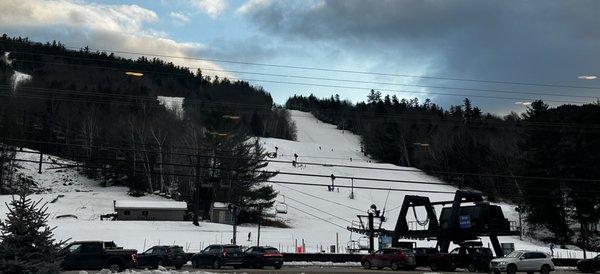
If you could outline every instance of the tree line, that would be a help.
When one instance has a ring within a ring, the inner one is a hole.
[[[401,99],[372,90],[367,97],[367,101],[354,104],[335,95],[328,98],[318,98],[314,96],[292,96],[286,103],[286,108],[312,112],[320,120],[337,125],[339,129],[351,131],[361,136],[363,153],[381,162],[415,167],[458,187],[481,190],[491,201],[508,201],[525,208],[531,235],[544,240],[565,243],[573,243],[598,249],[598,234],[596,226],[600,218],[600,182],[592,180],[600,178],[599,160],[600,154],[600,104],[596,103],[550,107],[542,101],[534,101],[523,114],[512,113],[503,117],[483,112],[466,97],[462,105],[454,105],[445,110],[428,99],[420,103],[418,99]]]
[[[212,201],[230,202],[249,207],[257,205],[272,206],[276,191],[260,183],[274,174],[241,170],[261,170],[265,164],[261,161],[267,154],[257,137],[274,137],[295,140],[295,127],[286,110],[274,104],[270,94],[260,87],[252,86],[247,82],[207,76],[156,58],[141,57],[135,60],[119,57],[111,53],[93,52],[88,49],[70,50],[59,42],[36,43],[24,38],[11,38],[5,35],[0,38],[0,79],[0,144],[0,190],[4,194],[17,191],[12,186],[15,149],[25,147],[77,161],[81,172],[105,185],[128,185],[131,195],[141,195],[154,192],[188,202],[198,216],[202,216]],[[157,96],[184,97],[181,112],[173,111],[157,100]],[[15,85],[16,71],[32,76],[29,80]],[[142,77],[126,75],[129,71],[143,73]]]

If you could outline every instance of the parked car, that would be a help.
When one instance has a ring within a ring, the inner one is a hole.
[[[203,250],[199,253],[193,255],[191,260],[193,268],[210,267],[217,269],[223,266],[232,266],[235,268],[239,268],[244,264],[245,260],[245,255],[240,247],[236,245],[210,245]]]
[[[579,260],[577,263],[577,269],[582,272],[587,273],[593,273],[599,270],[600,270],[600,255],[599,255],[594,258],[590,259]]]
[[[518,251],[514,251],[505,257],[493,259],[490,263],[490,269],[493,273],[498,274],[501,272],[506,272],[509,274],[513,274],[517,272],[525,272],[530,273],[539,272],[543,274],[547,274],[554,270],[555,267],[550,256],[547,253],[535,251],[524,251],[520,250]]]
[[[276,269],[280,269],[283,265],[284,261],[283,254],[280,253],[278,249],[273,247],[267,246],[256,246],[248,248],[244,251],[245,255],[245,261],[244,266],[256,268],[262,268],[266,266],[271,266]]]
[[[476,245],[472,243],[453,249],[450,253],[442,253],[432,254],[429,258],[430,267],[432,271],[453,271],[457,268],[464,268],[471,272],[485,272],[489,271],[489,266],[490,262],[494,257],[491,249]]]
[[[416,261],[414,256],[411,250],[407,249],[397,248],[384,248],[373,253],[373,254],[364,256],[361,260],[362,266],[366,269],[370,269],[374,267],[381,269],[385,267],[389,267],[393,270],[406,269],[411,270],[416,267]]]
[[[413,248],[413,253],[415,257],[417,267],[418,266],[430,266],[431,264],[431,257],[439,253],[438,249],[436,248],[416,247],[418,248]]]
[[[181,246],[155,246],[137,255],[137,268],[157,268],[160,266],[172,266],[177,269],[181,269],[183,265],[187,263],[186,255]]]
[[[61,249],[60,254],[65,257],[60,267],[64,270],[98,270],[106,268],[114,272],[116,272],[135,267],[137,250],[133,249],[125,249],[116,246],[115,242],[89,241],[82,241],[78,242],[74,242]]]

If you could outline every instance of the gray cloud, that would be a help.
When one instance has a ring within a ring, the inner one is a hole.
[[[437,1],[431,0],[379,1],[341,0],[304,2],[292,4],[288,1],[251,0],[237,10],[261,31],[289,41],[300,43],[325,43],[337,45],[351,55],[369,59],[385,71],[408,73],[415,67],[416,74],[464,78],[525,82],[534,82],[591,85],[576,78],[579,74],[600,74],[598,67],[600,59],[600,1],[587,0],[575,1],[487,1],[469,0]],[[563,93],[594,94],[595,91],[553,89],[549,92]],[[532,91],[542,91],[533,87],[510,86],[513,90]],[[457,86],[474,86],[468,83],[446,82],[445,84]],[[495,100],[479,100],[494,109]],[[515,108],[512,102],[502,101],[505,106]],[[432,79],[420,81],[432,83]],[[440,101],[452,101],[441,97]]]
[[[92,48],[165,55],[174,56],[162,58],[184,67],[202,67],[216,69],[222,68],[213,62],[189,59],[186,57],[195,57],[208,56],[212,54],[212,49],[204,44],[187,42],[181,42],[171,39],[167,34],[161,33],[147,27],[147,23],[156,22],[159,18],[154,11],[135,5],[105,5],[61,0],[57,1],[25,0],[2,0],[0,4],[0,10],[11,10],[11,12],[0,13],[0,33],[6,33],[12,36],[28,37],[33,40],[42,42],[55,40],[63,42],[68,46],[77,47],[88,46]],[[231,77],[229,72],[212,72],[217,75]],[[127,57],[136,58],[140,55],[118,54]]]

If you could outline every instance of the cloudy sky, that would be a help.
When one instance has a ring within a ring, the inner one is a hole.
[[[218,74],[237,79],[246,79],[269,90],[277,102],[282,104],[290,94],[311,94],[326,96],[336,93],[355,102],[365,99],[369,88],[406,98],[429,98],[444,106],[458,103],[465,97],[469,97],[486,111],[502,114],[512,110],[522,111],[524,106],[516,103],[538,98],[557,104],[595,101],[600,92],[600,80],[580,80],[580,75],[600,75],[600,0],[533,0],[527,1],[485,0],[352,0],[324,1],[230,0],[78,1],[1,0],[0,5],[0,32],[13,36],[25,36],[37,41],[59,40],[69,46],[168,56],[163,58],[191,68],[202,68],[205,74]]]

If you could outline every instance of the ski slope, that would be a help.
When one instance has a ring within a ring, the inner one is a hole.
[[[330,245],[338,245],[344,253],[349,240],[359,240],[361,235],[352,234],[345,228],[357,219],[356,214],[365,214],[372,203],[384,211],[388,220],[381,226],[393,230],[404,195],[428,195],[432,201],[451,200],[456,189],[416,169],[373,162],[360,152],[360,137],[336,129],[333,125],[322,123],[307,112],[290,111],[298,129],[298,141],[293,141],[271,138],[259,139],[268,152],[274,152],[278,148],[277,160],[292,161],[297,153],[299,162],[310,162],[318,165],[301,165],[294,166],[290,163],[270,163],[266,169],[290,173],[316,174],[328,176],[362,178],[376,178],[380,181],[354,179],[354,185],[358,187],[375,187],[381,190],[354,189],[355,199],[349,199],[351,189],[335,187],[335,191],[330,191],[324,186],[312,186],[272,183],[273,187],[279,192],[277,207],[283,207],[284,201],[287,206],[288,214],[276,214],[274,208],[267,212],[290,224],[291,228],[262,227],[260,244],[274,246],[283,251],[293,252],[295,244],[301,245],[303,241],[307,252],[327,250]],[[60,196],[55,203],[48,203],[49,224],[56,227],[54,232],[57,239],[86,240],[111,240],[122,246],[142,251],[155,244],[176,244],[191,252],[197,251],[210,244],[217,243],[229,243],[232,236],[232,227],[228,225],[203,222],[198,228],[189,222],[149,221],[100,221],[100,214],[113,213],[113,200],[163,201],[168,199],[155,195],[134,198],[127,195],[127,189],[123,187],[100,187],[98,182],[85,178],[73,168],[59,168],[60,164],[73,162],[44,154],[44,160],[58,164],[44,164],[39,175],[37,163],[19,162],[18,172],[37,182],[42,193],[33,195],[33,199],[43,199],[48,202]],[[296,182],[327,185],[332,183],[330,178],[279,174],[271,180],[282,182]],[[238,230],[238,244],[249,246],[257,242],[257,225],[242,225]],[[500,241],[515,243],[515,248],[548,251],[546,246],[531,240],[519,241],[518,237],[501,237]],[[18,158],[33,161],[39,160],[37,151],[25,150],[18,153]],[[583,257],[580,251],[555,249],[555,254],[561,257]],[[506,216],[512,220],[517,221],[512,205],[502,205]],[[351,186],[351,180],[339,178],[335,180],[335,186]],[[436,246],[434,241],[418,241],[418,246]],[[396,180],[426,182],[428,184],[390,182],[385,180]],[[0,203],[9,202],[11,195],[0,196]],[[0,216],[4,217],[8,209],[4,206],[0,206]],[[350,165],[364,168],[335,167],[331,164]],[[426,215],[424,211],[417,211],[418,218],[422,221]],[[56,218],[65,214],[73,214],[78,218]],[[367,169],[374,168],[403,169],[399,171]],[[424,190],[441,193],[423,193]],[[389,191],[390,188],[404,191]]]

